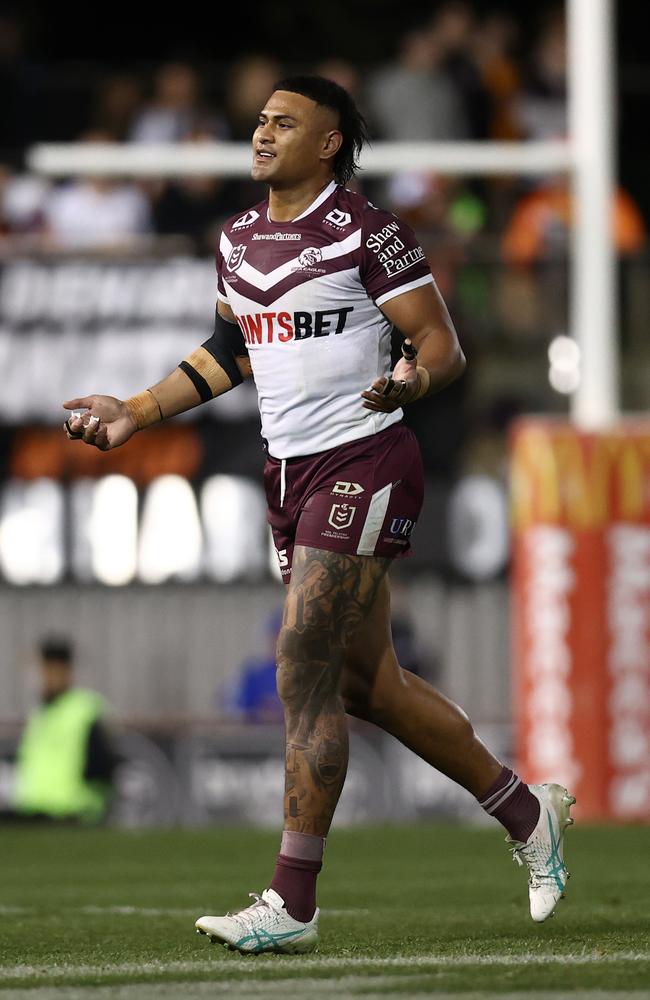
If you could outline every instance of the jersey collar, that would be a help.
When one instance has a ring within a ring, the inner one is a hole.
[[[270,217],[270,209],[267,204],[267,220],[273,225],[291,225],[301,221],[317,209],[333,192],[337,188],[337,183],[333,180],[324,188],[316,198],[298,217],[283,223],[276,223]]]

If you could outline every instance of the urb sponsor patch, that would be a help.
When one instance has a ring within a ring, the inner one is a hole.
[[[392,535],[401,536],[406,538],[410,537],[416,522],[411,519],[403,517],[392,518],[389,530]]]

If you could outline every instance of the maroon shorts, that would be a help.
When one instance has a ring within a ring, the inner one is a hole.
[[[410,537],[420,512],[423,499],[423,471],[419,447],[414,433],[400,422],[383,431],[320,453],[281,461],[269,456],[264,467],[264,481],[268,507],[268,516],[284,582],[290,582],[293,548],[298,545],[344,553],[392,558],[403,555],[410,549]]]

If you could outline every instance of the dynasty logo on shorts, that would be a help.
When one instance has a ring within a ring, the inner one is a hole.
[[[364,488],[360,484],[343,481],[337,481],[333,487],[331,493],[334,494],[342,494],[350,496],[355,496],[364,492]]]

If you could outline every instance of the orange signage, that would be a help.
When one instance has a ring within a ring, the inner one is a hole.
[[[582,434],[566,422],[530,419],[518,421],[512,433],[511,484],[513,528],[513,645],[519,767],[526,778],[533,781],[560,780],[572,786],[584,817],[650,820],[650,423],[628,422],[599,434]]]

